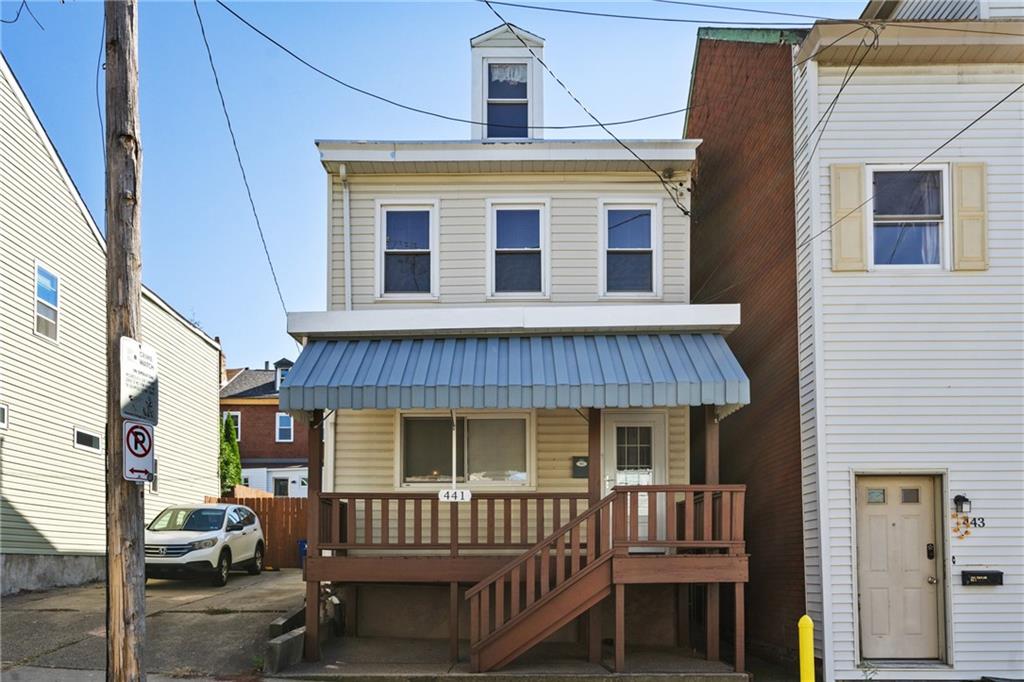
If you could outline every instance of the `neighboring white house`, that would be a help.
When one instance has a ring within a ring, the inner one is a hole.
[[[242,470],[242,484],[249,487],[271,493],[276,496],[293,497],[306,497],[308,484],[308,468],[304,466],[289,466],[285,467],[250,467]]]
[[[856,23],[818,23],[795,52],[794,107],[802,436],[807,609],[815,620],[826,680],[973,680],[984,676],[1024,678],[1024,169],[1024,25],[1006,16],[1010,2],[871,2],[862,18],[884,22],[875,49],[862,47],[875,37]],[[912,25],[890,21],[893,17],[916,20]]]
[[[97,580],[104,576],[105,526],[104,475],[106,368],[105,244],[61,161],[5,60],[0,59],[0,494],[0,566],[3,593]],[[145,289],[141,309],[142,340],[157,348],[160,373],[160,421],[155,433],[159,469],[156,484],[145,486],[147,520],[169,504],[200,503],[206,495],[218,495],[218,432],[219,344],[174,311],[154,293]]]

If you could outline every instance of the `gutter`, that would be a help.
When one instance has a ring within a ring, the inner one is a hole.
[[[343,191],[343,258],[344,280],[344,308],[347,312],[352,310],[352,296],[351,285],[352,281],[351,268],[351,248],[350,197],[350,193],[347,175],[347,167],[342,163],[339,168]]]

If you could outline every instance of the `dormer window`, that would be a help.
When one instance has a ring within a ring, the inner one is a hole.
[[[509,63],[493,63],[488,63],[487,120],[487,138],[529,138],[529,97],[528,66],[527,62]]]
[[[292,367],[277,367],[276,388],[279,389],[291,368]]]
[[[473,77],[471,90],[472,102],[472,138],[476,140],[512,141],[543,138],[543,71],[540,63],[543,58],[544,39],[520,28],[501,25],[471,39]]]

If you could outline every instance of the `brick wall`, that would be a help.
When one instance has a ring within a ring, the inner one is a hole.
[[[791,56],[789,44],[700,39],[693,89],[686,138],[701,138],[694,187],[692,235],[692,287],[694,303],[741,303],[742,324],[727,340],[751,380],[752,403],[724,420],[721,427],[721,482],[747,484],[746,538],[751,570],[747,594],[747,630],[750,650],[789,658],[797,647],[796,623],[804,608],[794,225]],[[702,447],[697,439],[694,450],[698,454]],[[723,608],[723,621],[732,609]]]
[[[293,443],[275,443],[276,415],[278,408],[276,404],[258,405],[239,405],[221,404],[222,412],[239,412],[241,417],[241,427],[242,437],[239,443],[240,455],[243,461],[250,459],[263,459],[306,458],[308,454],[308,426],[296,419],[293,425]]]

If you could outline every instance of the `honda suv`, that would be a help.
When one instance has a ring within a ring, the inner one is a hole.
[[[166,507],[147,527],[145,534],[145,555],[146,577],[160,578],[199,574],[211,576],[213,586],[226,585],[231,570],[245,568],[254,576],[262,571],[265,552],[265,539],[259,520],[253,511],[246,506],[223,504]]]

